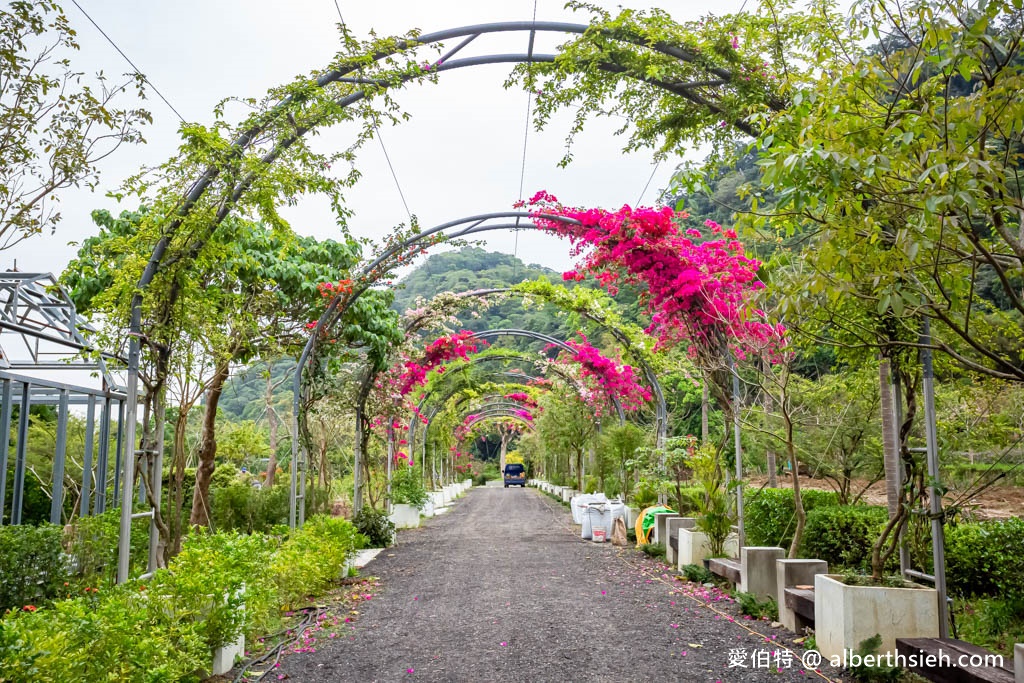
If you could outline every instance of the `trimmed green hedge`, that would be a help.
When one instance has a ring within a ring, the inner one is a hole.
[[[852,505],[819,507],[809,511],[800,551],[802,557],[827,560],[831,572],[840,569],[866,571],[870,569],[872,547],[888,520],[888,513],[885,507],[879,506]]]
[[[767,488],[758,490],[749,488],[745,491],[744,508],[744,519],[747,544],[755,546],[777,546],[788,548],[792,540],[796,525],[796,517],[793,490],[788,488],[780,489]],[[801,490],[805,512],[822,507],[838,505],[838,495],[832,491]]]
[[[198,672],[211,664],[211,649],[232,641],[241,633],[266,633],[277,625],[282,607],[296,607],[309,595],[322,592],[344,575],[346,557],[364,540],[346,520],[312,516],[303,527],[282,538],[257,534],[247,535],[230,532],[189,534],[183,549],[166,570],[158,570],[148,583],[130,582],[113,587],[86,591],[82,597],[60,600],[49,607],[8,612],[0,622],[0,679],[29,683],[85,681],[141,681],[152,682],[198,680]]]
[[[1024,563],[1021,556],[1024,551],[1024,518],[1011,519],[950,526],[946,529],[946,549],[947,580],[950,590],[966,595],[981,596],[985,595],[1011,599],[1024,599]]]

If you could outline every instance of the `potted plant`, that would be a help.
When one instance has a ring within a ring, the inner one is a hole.
[[[703,535],[704,551],[701,559],[726,556],[725,550],[731,533],[734,519],[729,507],[723,472],[716,449],[709,442],[698,447],[695,441],[690,444],[688,462],[700,489],[700,495],[698,499],[698,515],[695,527]]]
[[[429,497],[419,474],[412,466],[404,464],[398,464],[391,480],[391,493],[392,511],[390,517],[397,528],[410,528],[419,526],[419,512],[428,503]]]

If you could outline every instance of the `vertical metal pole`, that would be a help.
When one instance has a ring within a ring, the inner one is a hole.
[[[302,364],[300,362],[296,369],[293,384],[293,405],[292,426],[291,455],[289,471],[289,527],[295,530],[297,522],[297,463],[299,455],[299,419]]]
[[[82,493],[80,499],[80,515],[85,516],[89,514],[90,506],[90,494],[92,483],[92,475],[94,440],[96,395],[89,394],[88,398],[85,431],[85,441],[83,458]]]
[[[945,568],[943,512],[939,479],[940,474],[939,465],[934,394],[934,371],[931,348],[930,319],[924,316],[921,338],[921,353],[923,368],[923,385],[925,404],[927,466],[929,475],[931,526],[932,536],[934,573],[938,602],[939,638],[949,638],[949,620]]]
[[[354,467],[353,474],[354,483],[353,500],[353,510],[355,514],[359,513],[362,507],[362,484],[361,479],[362,473],[361,469],[362,458],[363,422],[362,417],[363,410],[362,405],[357,405],[355,415]]]
[[[52,491],[50,521],[54,524],[62,524],[62,519],[64,496],[64,476],[66,456],[68,413],[68,393],[67,389],[62,389],[59,394],[58,415],[54,464],[52,476]]]
[[[106,490],[109,453],[109,447],[111,416],[111,397],[105,397],[100,422],[99,449],[97,467],[97,473],[96,488],[94,500],[94,514],[102,514],[106,509]]]
[[[118,423],[116,439],[113,493],[114,503],[115,507],[120,505],[121,478],[122,464],[124,457],[125,404],[125,401],[119,401],[118,412]]]
[[[22,524],[22,514],[27,444],[30,418],[31,396],[31,383],[22,383],[22,395],[19,410],[19,418],[15,462],[11,518],[12,524],[17,525]]]
[[[730,368],[732,373],[733,397],[732,395],[733,411],[734,443],[735,455],[736,501],[738,536],[738,545],[741,549],[745,544],[745,538],[743,486],[743,474],[740,417],[740,389],[738,371],[734,359],[730,356]]]
[[[2,385],[2,405],[0,405],[0,526],[3,525],[5,509],[6,487],[6,480],[10,441],[10,430],[13,410],[12,399],[12,383],[10,379],[4,379]]]
[[[130,541],[133,504],[133,491],[137,418],[139,365],[140,361],[140,344],[138,332],[141,328],[141,302],[136,299],[133,303],[131,330],[135,333],[130,336],[127,382],[127,398],[122,407],[124,448],[119,450],[123,464],[119,537],[117,583],[123,583],[128,580],[130,567]]]
[[[299,468],[299,487],[298,498],[299,502],[297,507],[298,523],[300,527],[304,525],[306,508],[307,477],[309,454],[307,448],[301,447],[299,453],[300,460],[298,464]]]

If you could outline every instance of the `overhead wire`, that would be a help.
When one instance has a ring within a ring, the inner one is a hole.
[[[80,4],[77,0],[71,1],[86,18],[108,42],[134,70],[136,74],[142,78],[167,106],[178,117],[182,123],[186,122],[184,118],[178,111],[148,77],[144,74],[118,45],[98,24]]]
[[[386,162],[394,182],[401,201],[407,215],[411,223],[413,218],[396,172],[377,123],[376,117],[374,117],[371,123],[375,137],[379,143]],[[333,0],[342,28],[347,30],[347,25],[344,19],[338,0]]]
[[[531,30],[528,52],[527,103],[522,147],[520,175],[517,206],[522,203],[525,183],[525,175],[532,107],[533,94],[532,83],[532,60],[535,34]],[[514,256],[518,258],[519,217],[517,217],[514,232]],[[538,1],[534,0],[532,18],[532,23],[536,23]],[[517,274],[518,264],[514,261],[514,278]]]

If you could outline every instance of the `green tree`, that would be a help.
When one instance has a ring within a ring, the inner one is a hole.
[[[39,2],[15,1],[0,10],[0,251],[11,247],[27,237],[47,231],[54,233],[60,220],[59,196],[62,189],[84,185],[94,190],[98,181],[97,164],[123,145],[144,142],[139,128],[152,120],[146,109],[117,108],[115,100],[132,85],[141,97],[143,80],[139,73],[121,84],[110,84],[101,72],[90,82],[83,73],[75,71],[69,56],[79,49],[74,30],[58,3],[45,0]]]

